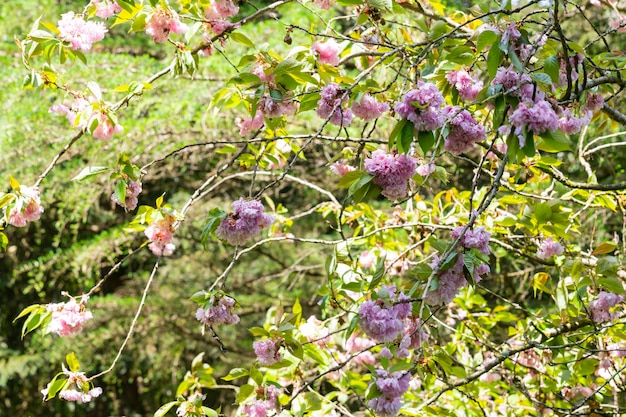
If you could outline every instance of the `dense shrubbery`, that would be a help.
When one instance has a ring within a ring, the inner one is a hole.
[[[14,12],[33,24],[16,38],[15,56],[3,57],[27,93],[7,85],[2,148],[8,189],[0,197],[2,319],[0,397],[7,409],[19,414],[134,415],[383,415],[557,415],[620,414],[624,412],[624,273],[625,193],[622,97],[626,74],[620,34],[626,29],[625,6],[618,1],[579,3],[560,0],[477,4],[374,0],[355,0],[234,4],[231,0],[184,1],[94,0],[87,4],[62,4],[39,19],[26,7]]]

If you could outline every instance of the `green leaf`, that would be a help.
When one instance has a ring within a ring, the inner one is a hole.
[[[8,193],[0,196],[0,208],[4,207],[5,206],[15,198],[14,194],[10,193]]]
[[[47,401],[55,397],[58,392],[63,389],[68,381],[66,378],[60,378],[58,377],[64,374],[58,373],[48,385],[48,392],[44,400]]]
[[[492,47],[489,51],[487,57],[487,64],[490,82],[494,78],[500,65],[502,61],[503,54],[501,50],[496,47]],[[500,41],[499,36],[496,40],[498,44]]]
[[[391,149],[394,147],[397,139],[404,127],[409,121],[406,119],[401,119],[395,126],[390,134],[388,143],[388,147]]]
[[[378,286],[382,280],[383,277],[386,269],[384,259],[379,259],[377,263],[375,271],[370,282],[368,286],[368,291],[370,291],[378,287]]]
[[[5,251],[8,245],[8,239],[6,235],[2,232],[0,232],[0,251]]]
[[[100,174],[106,172],[109,168],[105,166],[89,166],[82,169],[80,173],[71,179],[71,181],[80,181]],[[119,201],[124,201],[123,199]]]
[[[392,12],[393,4],[392,0],[367,0],[368,4],[382,11],[388,12]]]
[[[555,131],[547,131],[540,135],[543,140],[542,142],[537,144],[537,148],[544,151],[553,153],[563,151],[571,151],[571,141],[566,135],[556,129]]]
[[[223,210],[219,208],[213,208],[209,213],[206,224],[201,234],[201,243],[206,251],[209,237],[213,234],[223,219],[227,217],[227,213]]]
[[[420,131],[418,134],[418,143],[423,152],[426,153],[434,146],[435,142],[435,137],[434,132],[430,131]]]
[[[12,176],[9,176],[10,185],[11,189],[15,191],[19,191],[20,189],[20,185],[18,181]]]
[[[76,357],[74,352],[72,352],[66,355],[66,361],[69,367],[70,371],[75,372],[79,370],[80,366],[79,362]]]
[[[622,283],[620,279],[615,276],[609,277],[597,277],[597,284],[610,292],[617,294],[624,294],[624,288]]]
[[[235,400],[238,404],[246,400],[254,391],[254,386],[253,386],[249,384],[245,384],[240,387],[240,388]]]
[[[552,215],[552,209],[549,204],[545,203],[536,203],[534,211],[534,215],[538,222],[539,223],[546,223],[551,219]]]
[[[114,195],[117,200],[121,203],[124,204],[126,200],[126,196],[127,186],[126,182],[122,180],[119,180],[115,185],[114,191]]]
[[[172,401],[174,402],[170,402],[163,405],[154,413],[153,417],[162,417],[166,415],[173,406],[181,404],[180,403],[180,401]]]
[[[13,321],[14,322],[28,314],[38,309],[41,309],[42,307],[41,305],[37,304],[24,308],[22,311]]]
[[[341,177],[339,181],[338,187],[341,188],[349,188],[352,184],[360,179],[365,173],[365,171],[359,170],[354,170],[356,171],[352,171],[348,172]]]
[[[410,151],[410,147],[414,137],[414,126],[412,122],[406,122],[403,126],[398,139],[397,144],[397,148],[400,153],[407,153]]]
[[[221,378],[222,380],[227,381],[231,381],[239,378],[244,377],[249,375],[247,369],[241,368],[233,368],[229,373],[229,374]]]
[[[537,72],[535,73],[531,73],[531,78],[536,81],[545,85],[550,86],[552,85],[552,81],[551,76],[544,72]]]
[[[611,242],[603,242],[603,243],[596,247],[593,251],[591,255],[595,256],[600,255],[602,255],[614,252],[617,246],[615,243]]]
[[[204,406],[201,406],[202,410],[207,417],[218,417],[219,415],[220,414],[216,411],[208,407]]]
[[[601,275],[608,276],[615,275],[620,265],[619,261],[613,256],[607,256],[599,259],[596,266],[596,272]]]
[[[482,52],[487,46],[492,46],[498,43],[498,35],[494,32],[490,30],[485,30],[480,33],[477,38],[476,45],[478,52]]]
[[[536,154],[535,145],[534,135],[531,131],[527,131],[525,136],[524,147],[523,145],[522,150],[527,157],[532,157]]]
[[[559,60],[556,55],[552,55],[545,59],[543,71],[549,76],[553,83],[558,83],[559,79],[559,73],[560,69]]]
[[[243,33],[239,32],[232,32],[229,34],[229,38],[236,42],[249,47],[256,49],[256,44],[245,35]]]

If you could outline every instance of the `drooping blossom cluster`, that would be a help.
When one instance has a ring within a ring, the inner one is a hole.
[[[67,302],[47,304],[47,311],[51,313],[51,319],[46,330],[50,333],[55,333],[62,337],[71,336],[80,333],[83,328],[83,324],[92,319],[93,317],[92,313],[85,308],[85,304],[88,300],[88,296],[83,296],[79,303],[73,297]]]
[[[310,316],[307,321],[301,324],[298,329],[302,335],[306,337],[309,342],[312,342],[321,347],[325,345],[328,340],[329,342],[329,329],[325,326],[324,326],[322,321],[318,320],[315,316]]]
[[[119,201],[114,192],[111,196],[111,200],[115,203],[127,210],[132,211],[137,207],[138,203],[138,196],[142,191],[142,185],[141,181],[130,180],[126,181],[126,189],[125,200],[123,203]]]
[[[348,127],[351,123],[354,115],[351,109],[342,107],[347,100],[348,97],[344,90],[337,83],[330,83],[323,87],[320,93],[321,97],[317,104],[317,108],[316,111],[319,117],[324,119],[329,118],[330,123],[337,126]]]
[[[101,387],[96,387],[85,390],[92,385],[87,380],[87,378],[84,372],[73,372],[64,368],[63,372],[67,377],[67,381],[68,387],[58,393],[59,398],[67,401],[81,403],[86,403],[91,402],[91,400],[100,396],[103,391]],[[47,398],[50,387],[50,383],[41,392],[45,401]]]
[[[398,338],[405,329],[405,320],[411,313],[412,305],[409,297],[401,292],[396,295],[396,289],[394,285],[388,287],[383,285],[383,288],[378,292],[379,298],[374,301],[370,300],[363,303],[359,309],[360,327],[368,336],[379,342],[391,342]],[[388,295],[388,299],[382,299],[384,294]]]
[[[278,397],[280,393],[279,389],[273,385],[267,385],[257,388],[256,393],[256,398],[252,403],[244,405],[242,412],[245,416],[252,417],[266,417],[269,413],[278,411],[279,404],[278,403]]]
[[[107,113],[101,111],[97,111],[93,113],[91,120],[97,119],[98,123],[97,127],[91,132],[93,137],[104,141],[109,140],[114,134],[118,134],[123,132],[123,128],[120,124],[115,123]]]
[[[374,265],[376,261],[376,257],[372,251],[365,250],[360,254],[359,259],[359,264],[360,264],[362,268],[369,269]]]
[[[484,227],[481,226],[474,229],[468,228],[465,233],[460,239],[459,244],[466,249],[470,249],[474,248],[479,250],[482,254],[489,255],[491,252],[489,242],[491,237],[490,233],[486,231]],[[459,226],[452,230],[450,234],[453,239],[457,239],[460,236],[464,226]]]
[[[88,99],[80,95],[75,95],[73,102],[68,106],[61,104],[54,104],[49,108],[49,112],[65,115],[70,124],[77,129],[86,129],[93,125],[93,121],[97,121],[97,126],[91,133],[94,138],[102,140],[108,140],[115,134],[123,133],[123,127],[116,122],[107,111],[98,110],[94,111],[90,103],[96,103],[98,100],[93,96]]]
[[[504,91],[511,95],[519,98],[523,101],[531,101],[543,99],[545,95],[542,91],[534,86],[530,77],[528,74],[515,72],[512,65],[507,68],[503,67],[499,67],[493,80],[492,81],[492,85],[501,85]]]
[[[447,81],[456,88],[462,101],[470,102],[475,100],[479,93],[483,88],[483,82],[473,77],[465,70],[458,70],[448,73],[446,76]]]
[[[374,409],[377,415],[385,417],[395,416],[399,411],[402,405],[401,398],[408,389],[410,381],[410,373],[406,371],[391,372],[381,369],[377,370],[376,386],[381,393],[381,397],[373,398],[368,402],[368,406]]]
[[[456,106],[447,106],[442,113],[449,119],[449,132],[445,140],[444,149],[449,152],[456,155],[467,152],[472,148],[474,144],[486,139],[486,132],[484,126],[478,123],[470,113],[466,110],[461,110]]]
[[[176,12],[159,7],[157,7],[148,20],[146,26],[146,33],[153,37],[153,41],[159,43],[164,43],[169,39],[170,33],[181,34],[186,33],[189,29],[187,25],[180,21],[180,19]]]
[[[165,215],[165,217],[154,221],[148,226],[144,232],[145,236],[152,242],[148,246],[151,251],[156,255],[161,256],[168,256],[172,254],[175,248],[173,243],[174,229],[173,225],[175,218],[169,215]]]
[[[531,132],[536,135],[549,131],[557,130],[559,126],[559,120],[558,116],[550,104],[550,103],[544,100],[539,100],[533,103],[520,103],[509,117],[509,121],[515,128],[514,133],[518,136],[521,147],[525,144],[524,127],[527,132]]]
[[[560,115],[558,122],[558,129],[564,133],[569,135],[577,133],[585,126],[589,124],[592,113],[588,111],[581,117],[577,117],[573,114],[571,109],[567,108]]]
[[[572,401],[592,396],[595,390],[591,387],[581,386],[576,386],[572,387],[564,387],[561,391],[561,393],[566,400]]]
[[[341,177],[342,177],[347,173],[355,170],[356,168],[353,166],[344,161],[337,161],[330,165],[330,170],[337,175]]]
[[[235,300],[232,298],[225,295],[219,296],[212,295],[204,308],[199,308],[196,312],[196,319],[210,327],[220,325],[232,325],[238,323],[240,319],[238,315],[232,313],[232,309],[235,305]]]
[[[425,300],[429,305],[447,305],[457,295],[460,289],[468,285],[463,271],[464,263],[462,256],[458,256],[454,265],[445,271],[439,270],[437,273],[437,284],[435,289],[431,289],[426,293]],[[479,282],[482,278],[482,276],[490,272],[490,267],[484,263],[474,267],[474,278],[475,282]],[[434,268],[439,262],[439,258],[435,256],[433,262],[429,265]]]
[[[12,204],[4,208],[4,213],[8,224],[15,227],[24,227],[29,222],[39,220],[44,210],[41,204],[38,187],[29,187],[21,185],[18,192],[15,192],[15,198]]]
[[[311,51],[315,54],[317,54],[318,62],[322,64],[327,64],[333,66],[338,65],[340,61],[339,54],[341,50],[339,44],[335,40],[331,38],[322,43],[317,41],[312,44]]]
[[[536,254],[538,258],[545,260],[551,259],[552,257],[557,256],[562,254],[564,250],[563,246],[557,241],[553,240],[551,236],[547,238],[542,240],[538,246],[537,252]]]
[[[584,109],[591,112],[592,113],[594,113],[598,111],[602,108],[604,104],[604,100],[602,96],[598,94],[588,94],[585,102]]]
[[[208,5],[205,11],[205,16],[209,23],[210,30],[216,35],[220,35],[225,31],[233,26],[233,23],[225,20],[236,15],[239,13],[239,7],[231,0],[225,0],[221,1],[217,0],[213,0]]]
[[[623,297],[620,295],[604,291],[602,291],[598,294],[597,298],[589,303],[589,308],[591,311],[593,322],[599,323],[613,320],[617,314],[609,310],[622,301],[623,301]]]
[[[410,317],[406,320],[406,324],[403,335],[396,352],[396,355],[401,358],[405,358],[409,356],[411,350],[416,350],[420,349],[422,345],[429,337],[429,335],[419,317]]]
[[[83,17],[75,15],[73,11],[61,15],[62,19],[57,24],[59,32],[59,38],[64,41],[70,42],[72,50],[87,51],[91,49],[92,44],[103,39],[107,30],[105,26],[102,22],[97,22],[85,21]]]
[[[389,105],[385,103],[378,102],[371,94],[367,93],[361,97],[361,99],[359,102],[355,101],[352,104],[351,108],[353,112],[357,117],[366,121],[370,121],[376,119],[389,110]]]
[[[411,90],[404,94],[401,101],[395,105],[395,112],[402,117],[412,122],[417,131],[432,131],[443,126],[445,119],[441,107],[444,102],[443,96],[434,84],[418,80],[417,89]]]
[[[92,0],[91,3],[95,5],[96,9],[96,16],[101,18],[106,19],[114,15],[122,10],[122,7],[114,0]]]
[[[251,131],[255,131],[261,128],[264,124],[264,120],[263,113],[259,111],[257,111],[254,117],[252,117],[245,119],[237,119],[236,122],[237,125],[240,129],[240,135],[245,135]]]
[[[388,154],[384,151],[380,149],[373,152],[370,158],[366,159],[364,163],[367,173],[373,176],[373,183],[381,187],[383,195],[392,200],[400,199],[407,195],[409,181],[416,173],[417,164],[414,158],[404,154]]]
[[[283,115],[288,116],[294,115],[297,109],[297,104],[289,98],[284,96],[280,101],[274,99],[268,95],[266,95],[260,99],[258,105],[257,109],[257,113],[260,112],[269,118],[275,118],[283,116]]]
[[[253,348],[257,356],[257,360],[260,366],[270,366],[282,360],[282,354],[280,353],[281,341],[272,339],[266,339],[262,340],[256,341],[253,344]]]
[[[247,200],[242,197],[240,199],[232,203],[233,212],[228,214],[228,216],[222,220],[216,231],[217,237],[226,241],[233,246],[245,244],[251,238],[259,234],[263,228],[268,227],[273,222],[274,217],[263,212],[264,208],[262,203],[257,200]]]

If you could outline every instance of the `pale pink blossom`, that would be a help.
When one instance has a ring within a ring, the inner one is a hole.
[[[352,362],[358,365],[365,364],[373,364],[376,360],[373,354],[368,349],[375,346],[376,342],[368,338],[360,337],[353,333],[347,341],[345,347],[347,352],[354,354],[359,354],[353,357]]]
[[[542,240],[538,246],[537,252],[536,254],[538,258],[546,260],[550,259],[555,256],[561,255],[564,250],[563,246],[557,241],[553,241],[552,236]]]
[[[378,102],[373,96],[366,92],[361,98],[360,102],[353,101],[351,108],[356,117],[360,118],[366,121],[374,120],[378,118],[383,114],[389,110],[389,105],[385,103]]]
[[[454,86],[458,92],[460,98],[464,101],[474,101],[483,87],[483,82],[473,77],[465,70],[457,70],[447,74],[446,78],[450,84]]]
[[[259,234],[263,228],[268,227],[274,221],[274,217],[263,212],[264,208],[262,203],[257,200],[247,200],[242,197],[231,204],[234,211],[222,220],[216,231],[217,237],[226,241],[233,246],[245,244],[251,238]]]
[[[239,7],[231,0],[225,0],[221,1],[217,0],[212,0],[207,7],[205,11],[205,15],[206,19],[211,21],[221,19],[226,19],[234,16],[239,13]]]
[[[110,139],[114,134],[118,134],[123,132],[123,127],[120,125],[113,122],[109,116],[105,113],[100,111],[96,111],[92,116],[91,120],[97,119],[98,123],[97,127],[91,132],[93,137],[97,139],[105,141]]]
[[[507,68],[499,67],[495,76],[492,81],[492,85],[502,85],[503,90],[509,94],[518,97],[522,100],[532,102],[539,100],[543,100],[546,97],[544,93],[533,85],[532,80],[528,74],[515,72],[512,65]]]
[[[114,192],[111,196],[111,200],[115,203],[127,210],[132,211],[137,207],[138,203],[138,196],[142,191],[142,183],[139,181],[130,180],[126,180],[125,185],[126,189],[125,202],[123,203],[119,201]],[[118,181],[124,181],[123,179]]]
[[[594,394],[595,390],[590,387],[580,386],[576,386],[571,388],[565,386],[561,391],[561,395],[568,400],[572,401],[577,399],[581,399],[585,398],[590,397]]]
[[[318,102],[316,111],[319,117],[324,119],[328,119],[331,124],[343,127],[346,127],[350,125],[354,116],[351,109],[345,109],[341,106],[347,101],[347,94],[338,84],[330,83],[323,87],[320,93],[321,98]]]
[[[237,323],[241,320],[238,315],[232,313],[231,311],[235,305],[235,300],[232,298],[224,295],[220,297],[212,296],[204,308],[198,308],[196,312],[196,319],[208,326],[225,325],[232,325]]]
[[[259,129],[263,126],[264,122],[264,117],[262,112],[257,111],[254,118],[248,118],[244,120],[239,119],[235,121],[237,125],[240,129],[240,136],[246,135],[249,131],[255,131]]]
[[[75,335],[81,332],[85,323],[93,318],[92,313],[85,309],[85,304],[87,300],[85,297],[78,303],[72,298],[67,302],[47,304],[47,311],[51,313],[51,320],[47,328],[47,332],[54,333],[62,337]]]
[[[368,269],[375,265],[376,259],[376,257],[373,252],[369,251],[366,250],[361,253],[359,259],[359,263],[363,268]]]
[[[234,27],[234,24],[226,20],[212,20],[208,25],[210,26],[210,30],[216,35],[220,35],[226,31],[229,30]]]
[[[598,294],[597,298],[589,303],[589,308],[591,311],[593,322],[599,323],[613,320],[617,314],[609,311],[619,303],[623,301],[623,297],[620,295],[604,291],[602,291]]]
[[[324,42],[314,42],[311,48],[311,51],[318,54],[318,61],[322,64],[326,64],[334,66],[338,65],[340,61],[339,54],[341,50],[339,44],[335,40],[331,38]]]
[[[188,26],[181,22],[176,12],[158,7],[154,11],[147,22],[146,29],[146,33],[153,37],[154,42],[163,43],[169,39],[170,33],[183,34],[188,31]]]
[[[316,7],[320,9],[327,10],[329,9],[332,2],[331,0],[312,0],[312,4]]]
[[[443,96],[434,84],[418,80],[417,89],[410,90],[403,96],[401,101],[395,105],[395,110],[398,115],[412,122],[417,131],[432,131],[443,126],[445,119],[440,106],[445,102]]]
[[[587,111],[591,111],[593,114],[603,108],[604,103],[604,98],[599,94],[588,94],[584,107]]]
[[[395,286],[383,286],[378,294],[380,298],[384,294],[388,295],[388,301],[379,298],[375,301],[367,301],[362,304],[359,309],[360,325],[365,334],[374,339],[380,342],[391,342],[398,338],[404,330],[405,326],[404,320],[408,317],[411,312],[412,305],[409,298],[401,292],[396,296],[396,290]]]
[[[377,375],[375,383],[381,394],[379,397],[374,398],[368,402],[368,406],[373,408],[377,415],[385,417],[391,417],[396,415],[400,410],[402,403],[401,398],[408,389],[411,375],[406,371],[390,372],[380,369],[376,371]]]
[[[491,237],[490,233],[486,231],[484,227],[481,226],[474,229],[468,228],[459,241],[459,244],[465,248],[469,249],[474,248],[478,249],[482,254],[488,255],[491,253],[489,243]],[[457,239],[464,228],[464,226],[458,226],[449,234],[453,239]]]
[[[367,173],[373,176],[373,183],[382,188],[382,194],[391,200],[395,200],[405,197],[408,191],[408,181],[415,175],[417,166],[415,159],[404,154],[388,154],[384,151],[379,149],[373,152],[371,157],[365,160],[364,164]]]
[[[91,49],[92,44],[103,39],[107,30],[102,22],[92,22],[86,21],[80,16],[76,16],[73,11],[61,15],[62,19],[57,24],[59,32],[59,39],[70,42],[73,50],[87,51]]]
[[[559,126],[558,116],[550,104],[544,100],[539,100],[534,103],[520,103],[515,110],[509,117],[509,121],[515,128],[514,133],[519,137],[520,147],[525,145],[524,127],[527,133],[531,132],[535,135],[539,135],[545,132],[557,130]]]
[[[455,155],[459,155],[468,151],[477,143],[486,138],[486,132],[484,126],[478,123],[470,113],[466,110],[461,110],[456,106],[448,106],[443,110],[443,114],[449,119],[449,132],[444,143],[444,149],[449,152]]]
[[[356,169],[355,167],[350,165],[344,161],[337,161],[330,165],[330,170],[337,175],[343,177],[346,173],[354,171]]]
[[[151,251],[156,255],[163,256],[168,256],[172,254],[175,247],[173,243],[174,230],[173,225],[175,218],[168,215],[161,219],[153,221],[146,229],[144,233],[151,242],[148,246]]]
[[[424,177],[425,177],[436,171],[436,165],[432,163],[423,163],[425,164],[420,164],[416,169],[416,173]]]
[[[122,11],[122,7],[114,0],[92,0],[91,3],[95,5],[96,9],[96,16],[101,18],[106,19],[112,16],[121,11]]]
[[[5,216],[8,210],[8,216],[7,223],[12,226],[17,227],[24,227],[29,222],[39,220],[44,210],[42,206],[41,207],[40,195],[38,187],[29,187],[21,185],[19,191],[15,192],[14,191],[15,197],[12,203],[4,208]]]
[[[282,360],[282,354],[279,352],[280,348],[280,341],[271,339],[264,339],[266,340],[255,341],[253,344],[253,348],[257,356],[257,360],[260,366],[270,366]]]
[[[251,403],[244,405],[241,412],[248,417],[266,417],[271,413],[276,415],[279,407],[278,398],[280,391],[274,385],[268,384],[268,385],[259,387],[256,391],[256,399]]]

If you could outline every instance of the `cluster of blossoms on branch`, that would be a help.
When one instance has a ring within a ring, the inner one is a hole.
[[[416,89],[411,90],[404,94],[400,102],[396,104],[395,111],[399,116],[412,122],[416,131],[433,131],[443,126],[445,119],[442,107],[445,101],[443,96],[434,84],[418,80]]]
[[[120,202],[114,192],[111,196],[112,201],[125,209],[129,211],[135,210],[138,204],[138,197],[142,190],[142,185],[141,181],[129,180],[120,180],[125,182],[125,186],[126,192],[124,202]]]
[[[92,0],[91,4],[95,5],[96,9],[96,16],[105,19],[111,17],[122,10],[122,7],[114,0]]]
[[[404,154],[388,154],[384,151],[379,149],[373,152],[370,158],[366,159],[364,163],[367,173],[373,176],[373,183],[381,187],[383,195],[391,200],[401,199],[407,195],[409,181],[416,173],[417,164],[414,158]]]
[[[250,403],[243,405],[242,412],[245,416],[252,417],[265,417],[279,410],[278,396],[280,395],[279,389],[273,385],[269,384],[267,385],[258,387],[256,390],[256,398]]]
[[[81,94],[75,94],[73,102],[68,106],[61,104],[55,104],[50,107],[49,112],[65,115],[71,126],[80,130],[87,129],[91,129],[92,126],[97,125],[91,132],[93,137],[104,141],[111,139],[112,136],[123,132],[123,127],[113,118],[112,114],[103,109],[96,97],[91,96],[87,99]]]
[[[66,386],[58,395],[61,399],[72,402],[83,403],[91,402],[91,400],[100,396],[103,391],[101,387],[91,387],[84,372],[71,371],[64,368],[63,373],[67,378]],[[47,398],[51,385],[49,384],[41,392],[43,395],[44,400]]]
[[[71,336],[82,332],[84,323],[92,319],[93,315],[90,311],[86,310],[85,305],[89,297],[84,295],[78,303],[73,297],[67,302],[47,304],[47,310],[51,315],[51,320],[48,325],[47,332],[56,334],[62,337]]]
[[[13,202],[4,208],[4,214],[7,224],[16,227],[25,227],[27,223],[39,220],[44,210],[41,204],[39,193],[39,189],[36,187],[29,187],[21,185],[18,190],[14,190],[14,197]]]
[[[256,341],[253,344],[253,348],[257,357],[259,365],[264,366],[270,366],[282,360],[282,355],[279,351],[281,347],[281,340],[277,339],[266,339],[262,340]]]
[[[225,19],[236,16],[239,12],[239,7],[231,0],[225,0],[221,1],[217,0],[213,0],[209,2],[205,11],[205,17],[209,22],[207,24],[212,32],[216,35],[220,35],[226,30],[233,26],[233,24]]]
[[[398,413],[402,405],[401,398],[409,387],[411,374],[407,371],[390,372],[379,368],[376,373],[375,383],[376,387],[381,394],[380,396],[372,399],[368,402],[368,406],[373,408],[377,415],[385,417],[394,416]]]
[[[227,217],[222,220],[216,230],[217,237],[226,241],[233,246],[241,245],[247,242],[251,238],[259,234],[263,228],[270,226],[274,220],[273,216],[263,212],[264,208],[262,203],[257,200],[247,200],[242,197],[240,199],[232,203],[233,212],[229,213]]]
[[[169,39],[170,33],[181,34],[185,34],[189,29],[187,25],[180,21],[180,19],[177,13],[171,10],[159,6],[155,8],[146,25],[146,34],[151,35],[154,42],[163,43]]]
[[[339,44],[333,39],[329,39],[324,42],[319,42],[317,41],[312,44],[311,51],[316,54],[317,54],[318,62],[322,64],[326,64],[334,66],[338,65],[340,61],[339,56],[341,50]]]
[[[210,327],[220,325],[232,325],[238,323],[240,319],[238,315],[234,314],[231,310],[235,305],[235,300],[232,298],[225,295],[219,296],[212,295],[209,300],[203,308],[198,308],[196,314],[196,318],[204,324]]]
[[[544,260],[547,260],[562,254],[564,250],[563,246],[558,242],[553,240],[551,236],[547,238],[542,240],[538,246],[537,253],[537,257]]]
[[[74,14],[74,12],[69,12],[62,15],[62,19],[57,24],[59,32],[59,38],[70,43],[73,50],[87,51],[91,49],[93,43],[97,42],[103,39],[108,30],[102,22],[97,22],[85,21],[83,17]]]
[[[148,246],[151,251],[156,255],[163,256],[168,256],[172,254],[175,249],[175,245],[173,243],[174,233],[174,229],[173,225],[175,221],[175,217],[170,215],[164,215],[162,219],[155,220],[148,226],[144,232],[145,236],[152,242]]]
[[[605,291],[601,291],[595,300],[592,300],[589,304],[593,321],[597,323],[605,322],[613,320],[617,315],[617,313],[609,311],[619,303],[623,301],[623,296]]]

